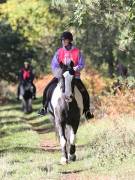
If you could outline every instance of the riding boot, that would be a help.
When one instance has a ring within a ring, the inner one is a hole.
[[[19,95],[20,97],[20,83],[17,88],[17,95],[16,99],[19,101],[20,100]]]
[[[53,78],[46,87],[43,93],[43,102],[42,100],[43,107],[39,110],[38,114],[41,115],[46,115],[47,114],[47,110],[48,104],[51,98],[53,92],[56,86],[57,86],[58,80],[57,78]]]
[[[47,99],[45,100],[43,95],[44,102],[43,106],[38,112],[38,114],[43,116],[47,114],[48,112],[47,111],[48,103],[49,103]]]
[[[33,83],[32,81],[33,93],[33,99],[36,100],[37,99],[36,96],[36,87]]]

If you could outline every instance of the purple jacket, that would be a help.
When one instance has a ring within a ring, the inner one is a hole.
[[[55,76],[57,77],[58,76],[58,72],[60,69],[58,58],[58,50],[57,50],[53,57],[51,64],[52,72],[54,75]],[[83,53],[80,53],[79,62],[78,60],[78,64],[75,68],[74,66],[75,70],[75,71],[79,71],[79,72],[84,68],[85,64],[84,58],[82,54]],[[75,78],[80,78],[80,76],[79,76]],[[74,46],[71,47],[74,48]],[[63,48],[65,48],[64,46]],[[56,72],[57,70],[57,74]]]

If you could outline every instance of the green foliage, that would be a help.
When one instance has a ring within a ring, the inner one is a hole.
[[[0,80],[0,102],[2,99],[6,100],[13,99],[14,95],[13,92],[11,92],[9,88],[8,89],[9,85],[8,82],[2,80],[1,82]]]
[[[128,78],[122,78],[121,76],[119,77],[118,78],[119,84],[124,88],[132,89],[135,88],[135,78],[132,76],[126,77]]]
[[[18,29],[20,33],[24,35],[25,38],[26,36],[31,43],[36,42],[41,39],[44,35],[47,36],[49,36],[52,31],[53,33],[53,29],[56,28],[58,21],[54,15],[50,13],[49,12],[49,6],[42,1],[35,0],[31,1],[24,0],[26,1],[19,1],[19,4],[17,0],[11,0],[1,7],[2,12],[3,12],[2,16],[8,16],[8,22],[10,23],[14,30]]]
[[[134,23],[135,11],[135,5],[134,1],[114,0],[109,1],[105,0],[86,0],[82,1],[78,0],[73,1],[61,0],[63,1],[55,0],[34,0],[30,1],[26,0],[11,0],[1,4],[0,5],[0,32],[0,39],[4,39],[4,41],[0,40],[0,48],[5,46],[4,42],[5,40],[7,46],[15,44],[11,54],[11,48],[6,48],[6,55],[2,56],[3,62],[7,62],[12,68],[7,68],[7,66],[3,66],[3,74],[2,79],[6,77],[5,74],[7,75],[7,79],[14,82],[19,67],[25,59],[30,58],[35,66],[37,74],[48,72],[48,68],[50,64],[50,61],[55,51],[60,45],[59,37],[62,31],[69,30],[73,33],[75,37],[74,39],[77,46],[81,48],[89,61],[91,61],[95,67],[99,69],[104,64],[108,64],[108,71],[110,76],[113,77],[117,61],[121,62],[130,67],[130,75],[134,75],[135,61],[135,27]],[[5,33],[4,35],[1,29],[5,29]],[[12,64],[16,64],[16,71]],[[8,41],[8,45],[5,39],[9,39]],[[9,77],[6,73],[9,72]],[[11,36],[13,37],[14,41],[12,40]],[[11,56],[7,58],[8,54]]]
[[[133,76],[129,76],[127,79],[128,88],[130,89],[131,88],[135,88],[135,78]]]
[[[32,50],[29,45],[26,47],[28,40],[19,33],[18,30],[14,31],[8,22],[4,20],[3,19],[0,23],[0,65],[1,63],[0,70],[0,79],[4,79],[10,81],[15,81],[18,70],[18,69],[23,63],[24,59],[28,58],[29,56],[33,56]]]
[[[69,24],[75,29],[74,32],[77,33],[78,39],[77,37],[77,42],[84,52],[89,58],[93,63],[94,66],[98,68],[104,63],[108,64],[108,71],[111,78],[115,72],[115,65],[117,61],[119,61],[127,65],[131,65],[132,71],[135,67],[134,60],[135,62],[135,53],[134,55],[135,50],[134,35],[135,30],[133,20],[135,8],[134,5],[134,1],[114,0],[109,1],[105,0],[87,0],[81,1],[76,1],[64,2],[68,5],[68,9],[70,12],[70,17]],[[132,74],[133,76],[133,71]]]
[[[24,61],[28,59],[32,61],[32,65],[34,65],[36,69],[38,75],[44,71],[48,72],[48,64],[50,64],[50,59],[56,48],[54,41],[58,42],[56,38],[59,31],[60,17],[58,13],[51,9],[47,2],[35,0],[31,1],[26,1],[28,0],[22,1],[14,0],[10,0],[0,6],[0,18],[1,22],[0,27],[0,48],[2,49],[1,53],[0,61],[5,65],[1,67],[1,72],[4,74],[0,73],[0,78],[5,79],[9,81],[15,81],[17,73],[19,69],[22,65]]]

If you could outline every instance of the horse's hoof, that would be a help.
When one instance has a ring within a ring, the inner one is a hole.
[[[28,114],[32,113],[32,110],[30,110],[29,109]]]
[[[70,153],[68,156],[68,160],[71,161],[76,161],[76,155],[74,154],[71,155]]]
[[[68,162],[68,160],[64,157],[62,157],[60,161],[61,166],[62,165],[66,165]]]

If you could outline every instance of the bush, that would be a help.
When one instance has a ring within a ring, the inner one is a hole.
[[[119,76],[117,80],[118,83],[119,81],[119,85],[120,85],[124,88],[132,89],[135,88],[135,77],[131,76],[127,77],[128,78],[124,78],[120,76]]]
[[[112,118],[111,120],[107,118],[103,119],[99,122],[94,124],[89,124],[88,127],[90,134],[89,132],[89,136],[86,131],[87,130],[81,132],[83,132],[84,139],[88,138],[88,143],[86,147],[82,150],[81,154],[85,154],[85,157],[87,157],[86,161],[86,165],[88,168],[88,164],[91,169],[100,171],[117,170],[122,164],[126,166],[130,167],[130,163],[128,165],[128,162],[133,162],[135,157],[134,154],[135,146],[135,142],[134,117],[130,116],[119,116],[119,118]]]
[[[14,95],[15,96],[13,92],[12,93],[9,87],[9,85],[7,81],[2,81],[4,80],[0,81],[0,103],[2,103],[8,100],[13,99]]]

